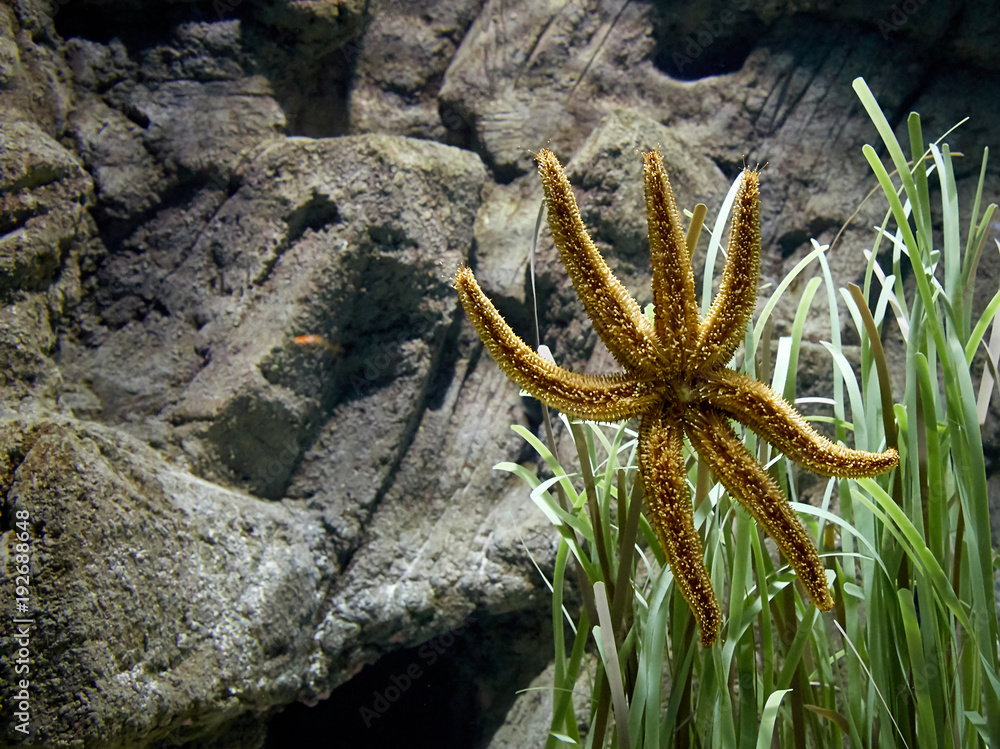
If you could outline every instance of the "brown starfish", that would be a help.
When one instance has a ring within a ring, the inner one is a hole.
[[[715,476],[767,532],[788,559],[815,605],[823,611],[834,606],[821,559],[810,537],[778,486],[742,444],[729,422],[734,419],[753,430],[795,462],[826,476],[852,477],[873,476],[899,465],[896,449],[875,453],[849,449],[819,435],[788,402],[766,385],[726,366],[743,337],[756,303],[760,261],[758,172],[745,170],[737,193],[727,259],[717,295],[706,317],[701,320],[696,304],[694,278],[679,214],[659,153],[645,153],[644,178],[651,255],[654,322],[650,323],[623,285],[613,276],[582,223],[572,189],[555,155],[544,149],[537,156],[554,241],[581,301],[601,338],[625,371],[597,377],[568,371],[541,357],[516,335],[481,290],[468,266],[458,272],[455,283],[465,311],[491,355],[508,377],[544,403],[577,417],[610,422],[640,416],[639,460],[649,511],[678,585],[696,617],[705,647],[716,641],[722,616],[704,561],[702,542],[695,528],[683,452],[684,435]]]

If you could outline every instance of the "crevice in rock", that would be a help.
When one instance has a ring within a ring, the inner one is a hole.
[[[47,208],[35,206],[20,206],[6,210],[0,211],[0,237],[5,236],[22,228],[27,224],[30,219],[37,216],[44,216],[49,212]],[[3,207],[1,202],[0,207]]]
[[[438,108],[439,117],[446,131],[444,143],[466,150],[477,153],[486,164],[490,155],[484,147],[478,143],[474,123],[471,118],[464,116],[459,108],[439,99]]]
[[[365,507],[360,519],[361,531],[355,541],[337,553],[341,569],[345,570],[349,568],[354,556],[367,540],[366,529],[387,494],[395,483],[399,470],[413,443],[425,412],[428,410],[436,375],[442,359],[442,351],[446,337],[442,336],[442,340],[432,353],[431,365],[421,384],[421,390],[416,395],[415,399],[419,403],[413,410],[400,432],[399,443],[385,476],[371,502]]]
[[[811,235],[806,229],[796,229],[785,232],[776,238],[776,242],[779,248],[781,258],[786,259],[800,246],[807,241]]]
[[[483,614],[459,629],[438,636],[418,646],[389,653],[334,690],[329,698],[312,707],[299,703],[288,706],[271,720],[264,749],[280,749],[287,746],[318,746],[327,743],[333,734],[341,746],[405,746],[410,748],[479,749],[486,746],[513,703],[517,693],[545,668],[552,655],[552,638],[548,612],[545,608],[492,616]]]
[[[839,228],[839,221],[824,217],[814,217],[806,228],[793,229],[782,234],[775,239],[780,251],[781,258],[784,260],[791,256],[796,250],[812,238],[817,238],[826,231],[835,227]]]
[[[247,15],[243,19],[242,33],[244,49],[253,51],[257,71],[268,78],[275,98],[286,115],[286,131],[288,135],[318,138],[345,135],[351,132],[350,113],[350,93],[361,45],[359,41],[364,32],[365,22],[354,18],[334,22],[315,18],[303,23],[303,28],[294,29],[286,24],[264,23],[265,12]]]
[[[454,318],[446,336],[442,355],[435,370],[432,374],[431,383],[429,388],[426,406],[428,410],[437,410],[443,407],[446,395],[455,377],[457,364],[460,358],[460,333],[464,318],[464,313],[459,305],[456,309]],[[467,372],[461,381],[463,385],[468,376]]]
[[[738,161],[722,158],[713,158],[712,160],[730,183],[734,182],[737,177],[743,170],[745,165],[742,161]]]
[[[193,2],[156,4],[108,4],[103,8],[95,8],[93,3],[71,2],[60,5],[54,21],[57,32],[65,39],[79,37],[105,44],[118,37],[130,50],[140,50],[169,43],[178,25],[187,22],[213,23],[239,17],[241,11],[249,10],[248,5],[240,0],[220,1],[194,0]]]
[[[264,262],[260,271],[252,280],[253,286],[260,287],[267,282],[273,270],[283,255],[299,241],[307,231],[319,232],[341,223],[340,213],[336,204],[327,196],[314,191],[310,199],[284,219],[287,229],[285,236],[272,255]]]
[[[159,200],[141,212],[137,212],[125,219],[120,219],[109,215],[102,205],[98,195],[98,203],[92,214],[100,237],[110,255],[121,251],[123,245],[137,229],[166,211],[175,208],[185,208],[193,203],[199,194],[206,189],[218,188],[217,181],[207,174],[189,174],[183,175],[157,196]],[[216,211],[226,201],[222,199],[216,207]],[[209,223],[215,211],[206,221],[205,226]]]
[[[151,123],[148,117],[135,106],[126,102],[119,110],[128,120],[143,130],[147,130]],[[147,148],[147,152],[150,150]]]
[[[1,463],[3,472],[0,476],[0,533],[8,532],[14,528],[13,506],[9,501],[9,493],[17,470],[24,461],[31,447],[19,442],[6,450]]]
[[[653,64],[665,74],[677,80],[692,81],[712,76],[722,75],[740,70],[751,52],[768,28],[755,13],[717,6],[716,11],[695,25],[688,25],[687,20],[692,14],[675,10],[666,3],[659,2],[654,13],[654,31],[657,42],[652,58]]]

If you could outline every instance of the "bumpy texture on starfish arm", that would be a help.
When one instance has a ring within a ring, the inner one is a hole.
[[[694,277],[685,237],[667,175],[658,152],[644,154],[644,175],[648,230],[652,263],[656,335],[668,354],[668,363],[675,372],[684,368],[688,351],[692,348],[699,331],[699,315],[695,299]]]
[[[760,263],[759,195],[758,172],[746,169],[736,196],[727,259],[717,294],[701,326],[694,366],[726,366],[739,344],[756,305]]]
[[[455,279],[459,297],[472,324],[503,372],[542,402],[575,416],[599,420],[616,420],[640,416],[638,459],[651,521],[663,545],[677,585],[695,615],[705,647],[714,643],[721,628],[722,616],[703,557],[704,550],[695,526],[684,458],[684,435],[716,478],[766,530],[789,561],[815,605],[826,611],[833,605],[821,559],[804,527],[777,485],[736,437],[730,418],[754,430],[792,460],[824,475],[846,477],[873,476],[898,466],[898,455],[892,448],[880,454],[850,449],[822,437],[779,395],[764,384],[726,368],[754,311],[759,277],[760,247],[758,174],[745,170],[736,198],[726,264],[717,295],[704,321],[698,315],[689,252],[667,176],[658,153],[646,154],[643,169],[651,251],[655,323],[650,324],[623,285],[615,279],[584,228],[568,180],[553,153],[543,150],[537,156],[555,244],[596,331],[625,370],[617,375],[597,376],[572,373],[539,356],[514,333],[479,287],[470,268],[462,268]]]
[[[583,225],[571,187],[559,163],[550,151],[544,150],[537,155],[538,167],[549,208],[548,217],[555,244],[584,308],[609,351],[622,366],[633,371],[651,371],[665,356],[651,325],[636,302],[622,284],[613,276]]]
[[[806,530],[772,478],[768,476],[738,438],[723,414],[709,410],[691,410],[686,421],[686,432],[699,455],[711,468],[714,475],[768,533],[794,569],[814,604],[821,610],[829,610],[834,603],[827,587],[825,572],[819,555]]]
[[[796,410],[767,385],[734,370],[722,369],[712,374],[709,386],[704,388],[706,400],[735,420],[740,422],[771,443],[789,459],[821,475],[854,478],[871,476],[886,472],[898,464],[898,453],[893,449],[878,453],[850,449],[832,442],[815,431]]]
[[[593,376],[570,372],[541,357],[516,335],[480,288],[471,270],[465,266],[457,274],[456,287],[467,314],[490,353],[503,372],[521,387],[543,402],[573,416],[600,421],[619,421],[639,415],[649,408],[656,399],[656,389],[653,383],[636,381],[621,375]]]
[[[713,591],[709,575],[703,561],[703,545],[694,525],[693,508],[687,483],[683,452],[683,428],[674,420],[664,419],[662,413],[650,412],[643,417],[639,434],[639,462],[644,481],[646,500],[653,527],[657,530],[676,583],[692,610],[698,623],[703,645],[710,645],[721,627],[722,613]]]

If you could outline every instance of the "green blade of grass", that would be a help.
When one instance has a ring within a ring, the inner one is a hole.
[[[982,340],[989,325],[995,320],[1000,309],[1000,289],[994,295],[982,313],[970,335],[964,349],[966,365],[971,365],[974,355]]]
[[[753,329],[753,338],[754,350],[760,341],[766,323],[770,318],[771,313],[785,291],[802,272],[820,255],[826,251],[827,246],[821,246],[813,240],[814,249],[803,258],[785,275],[763,307],[759,318]]]
[[[863,78],[858,77],[851,84],[877,130],[882,140],[903,184],[906,193],[913,202],[918,196],[916,187],[909,169],[909,165],[891,127],[874,97]],[[925,231],[929,230],[929,226],[921,226]],[[916,245],[915,241],[909,244]],[[920,220],[919,225],[924,222]]]
[[[628,722],[628,705],[624,690],[615,634],[605,585],[603,581],[596,581],[594,585],[595,600],[600,624],[594,627],[594,635],[610,686],[616,722],[616,729],[620,746],[630,746]]]
[[[660,747],[659,718],[661,695],[660,686],[669,607],[664,604],[669,585],[672,580],[672,575],[662,574],[655,586],[650,600],[645,637],[645,650],[647,654],[645,673],[646,694],[645,717],[645,739],[649,747]]]
[[[789,689],[782,689],[771,693],[766,700],[760,719],[759,730],[756,745],[756,749],[770,749],[771,745],[776,721],[781,702],[785,695],[792,691]]]
[[[860,288],[856,284],[850,283],[848,287],[860,313],[871,348],[871,352],[876,366],[881,399],[884,433],[888,447],[897,448],[898,444],[893,416],[893,398],[887,363],[878,330]]]
[[[706,259],[702,290],[701,315],[706,314],[712,302],[713,281],[717,256],[721,248],[722,237],[726,223],[733,206],[741,182],[742,172],[732,184],[724,200],[711,233]]]
[[[928,671],[920,635],[913,594],[910,590],[901,589],[897,591],[897,596],[903,623],[910,670],[914,674],[913,685],[916,696],[917,707],[916,720],[921,749],[935,749],[938,745],[934,716],[935,711],[930,698],[929,688],[929,680],[924,676]]]

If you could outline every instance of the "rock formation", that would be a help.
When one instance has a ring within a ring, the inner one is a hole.
[[[30,619],[30,738],[6,715],[1,742],[52,747],[283,747],[274,716],[284,706],[333,698],[353,707],[338,728],[347,746],[356,730],[371,747],[405,727],[415,747],[423,736],[443,736],[435,746],[484,746],[514,700],[547,663],[547,590],[533,563],[552,569],[554,534],[516,480],[491,470],[495,462],[527,458],[510,424],[537,425],[538,413],[492,365],[460,311],[450,278],[467,261],[513,325],[529,337],[534,324],[527,262],[541,194],[531,152],[549,146],[566,162],[586,220],[617,274],[645,304],[649,286],[638,149],[659,146],[684,208],[703,200],[713,214],[744,161],[769,163],[762,180],[765,280],[776,281],[809,250],[809,237],[829,242],[874,185],[859,147],[877,138],[849,85],[863,74],[895,126],[919,110],[927,133],[940,134],[967,115],[972,119],[952,135],[964,200],[978,176],[982,147],[997,144],[1000,19],[986,4],[909,2],[878,9],[864,3],[717,1],[692,6],[649,2],[266,0],[12,0],[0,5],[0,453],[5,574],[0,579],[0,704],[10,705],[18,693],[14,616]],[[566,366],[593,372],[611,369],[543,232],[535,272],[542,337]],[[856,280],[885,205],[874,199],[863,206],[828,256],[838,283]],[[438,708],[362,713],[405,676]],[[15,616],[18,518],[30,526],[30,605]],[[830,368],[818,344],[799,381],[821,393]],[[987,247],[976,288],[986,300],[1000,279],[999,257]],[[440,706],[460,693],[467,727],[458,729]],[[508,726],[492,746],[519,746],[532,731]],[[463,659],[466,665],[431,685],[434,668]],[[817,315],[806,336],[819,341],[829,316]],[[985,192],[995,201],[1000,178],[991,164]],[[996,438],[987,438],[990,466],[1000,453]],[[844,317],[845,341],[858,341]]]

